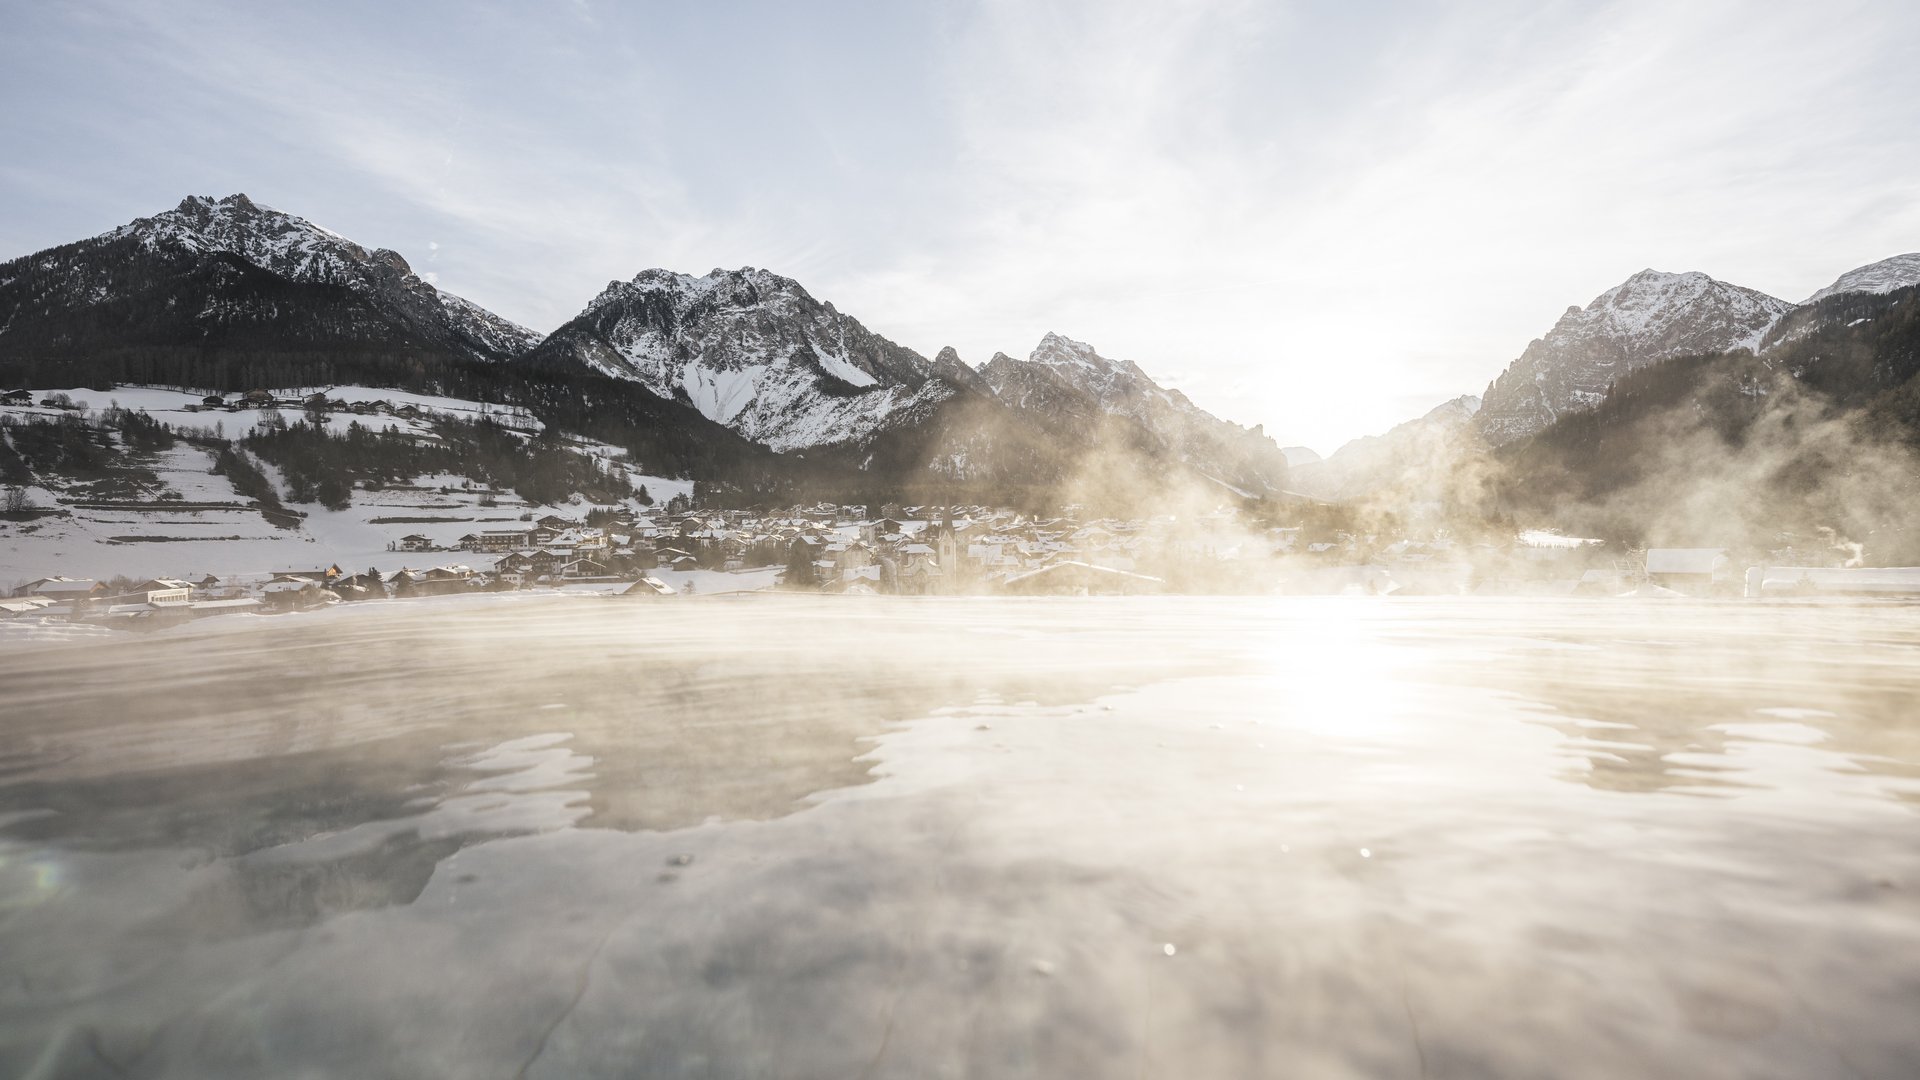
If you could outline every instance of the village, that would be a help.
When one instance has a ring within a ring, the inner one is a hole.
[[[1526,595],[1552,597],[1704,598],[1920,595],[1920,569],[1848,567],[1836,553],[1783,551],[1753,563],[1721,548],[1655,548],[1627,552],[1598,541],[1532,530],[1501,544],[1455,542],[1443,536],[1415,540],[1254,524],[1230,507],[1187,518],[1083,519],[1077,506],[1045,519],[985,506],[866,506],[821,504],[775,512],[688,509],[679,500],[668,509],[599,508],[578,519],[554,513],[466,533],[450,544],[409,532],[389,542],[398,567],[304,566],[255,573],[102,580],[54,575],[19,584],[0,604],[0,620],[84,623],[122,629],[150,629],[223,614],[295,612],[340,603],[526,590],[651,599],[777,590],[853,596],[1231,594],[1394,596]]]

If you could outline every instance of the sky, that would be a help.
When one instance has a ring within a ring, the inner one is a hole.
[[[1240,0],[930,3],[338,3],[0,2],[0,259],[95,234],[198,195],[241,193],[407,259],[438,285],[543,332],[556,328],[612,281],[656,265],[693,273],[750,265],[782,272],[883,335],[928,355],[949,344],[977,367],[998,350],[1023,357],[1051,330],[1137,363],[1211,412],[1323,453],[1484,385],[1560,316],[1642,268],[1696,271],[1798,301],[1850,268],[1920,246],[1920,6],[1903,0],[1527,2],[1247,2]]]

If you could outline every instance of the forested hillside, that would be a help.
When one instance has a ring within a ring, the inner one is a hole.
[[[1920,289],[1908,288],[1884,294],[1851,293],[1827,297],[1795,313],[1779,345],[1759,357],[1745,350],[1668,360],[1621,376],[1594,409],[1565,416],[1535,436],[1498,453],[1495,505],[1516,515],[1541,517],[1585,533],[1658,544],[1779,546],[1820,541],[1863,544],[1865,558],[1880,565],[1920,561],[1920,336]]]

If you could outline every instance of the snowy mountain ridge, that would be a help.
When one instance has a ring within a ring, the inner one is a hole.
[[[553,366],[577,366],[606,376],[638,382],[662,397],[685,401],[709,418],[775,450],[785,451],[861,438],[903,411],[951,397],[956,388],[933,375],[933,366],[920,355],[864,328],[858,321],[815,299],[796,281],[762,269],[745,267],[735,270],[716,269],[701,277],[656,268],[642,271],[629,281],[613,281],[579,314],[527,355],[524,362]]]
[[[1898,255],[1856,268],[1841,275],[1831,285],[1816,292],[1801,302],[1801,306],[1810,305],[1830,296],[1858,292],[1881,294],[1920,283],[1920,252]]]
[[[1615,378],[1646,365],[1678,356],[1757,348],[1770,328],[1796,305],[1762,293],[1724,282],[1699,272],[1669,273],[1646,269],[1600,295],[1584,307],[1570,307],[1546,336],[1535,340],[1487,389],[1475,422],[1487,439],[1496,445],[1521,439],[1546,427],[1561,415],[1597,405]]]
[[[243,193],[219,198],[192,195],[174,209],[129,223],[100,236],[99,240],[130,239],[153,253],[173,250],[199,254],[227,253],[292,281],[339,284],[363,293],[399,293],[430,313],[437,308],[449,329],[495,359],[519,354],[535,346],[543,336],[455,295],[441,291],[415,274],[403,256],[387,248],[368,250],[353,241],[298,216],[256,203]]]
[[[1024,362],[999,352],[978,372],[996,397],[1010,407],[1039,414],[1063,429],[1091,429],[1102,415],[1126,420],[1165,444],[1177,456],[1204,474],[1245,490],[1279,490],[1286,476],[1287,458],[1260,427],[1248,429],[1219,418],[1194,405],[1183,393],[1162,387],[1134,362],[1104,357],[1091,345],[1048,331]]]

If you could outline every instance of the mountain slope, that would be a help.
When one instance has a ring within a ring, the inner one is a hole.
[[[1218,418],[1194,405],[1180,392],[1163,388],[1131,361],[1108,359],[1088,344],[1048,332],[1024,362],[998,353],[979,373],[998,398],[1010,408],[1038,416],[1058,430],[1085,436],[1116,419],[1131,425],[1196,471],[1239,489],[1255,493],[1277,492],[1285,485],[1288,461],[1277,445],[1258,428],[1247,429]]]
[[[299,218],[234,195],[221,199],[190,197],[173,209],[93,237],[0,264],[0,356],[153,348],[342,349],[392,350],[456,360],[501,361],[532,347],[540,336],[419,279],[395,251],[368,249]]]
[[[764,487],[770,454],[685,406],[626,383],[584,373],[542,374],[502,362],[537,344],[540,336],[422,281],[396,252],[368,249],[304,220],[234,195],[223,199],[189,198],[174,209],[96,236],[0,264],[0,385],[46,388],[136,383],[230,393],[249,389],[359,385],[521,406],[552,428],[625,448],[636,463],[661,475],[725,478]]]
[[[1486,390],[1475,424],[1490,443],[1501,445],[1538,432],[1560,416],[1597,405],[1615,380],[1649,364],[1674,357],[1758,348],[1770,328],[1795,305],[1694,272],[1674,274],[1645,269],[1581,308],[1570,308],[1545,337],[1535,340]]]
[[[1920,283],[1920,253],[1907,253],[1869,264],[1844,273],[1829,286],[1816,292],[1803,301],[1801,305],[1810,305],[1831,296],[1855,292],[1880,294]]]
[[[841,442],[868,435],[898,413],[948,397],[955,391],[948,381],[932,378],[932,366],[920,355],[870,331],[854,319],[815,299],[794,280],[752,267],[731,271],[716,269],[703,278],[651,268],[627,282],[613,282],[583,311],[521,360],[534,368],[585,370],[636,382],[662,397],[685,401],[708,418],[781,452]]]
[[[1481,398],[1466,394],[1436,407],[1422,416],[1395,426],[1383,435],[1362,437],[1346,443],[1324,460],[1295,466],[1290,482],[1295,490],[1321,498],[1341,500],[1388,491],[1413,499],[1423,499],[1429,489],[1444,486],[1434,483],[1480,440],[1472,422],[1481,407]]]
[[[1550,524],[1592,535],[1670,546],[1825,546],[1841,541],[1864,542],[1867,560],[1880,565],[1911,565],[1920,555],[1920,316],[1920,289],[1836,293],[1794,313],[1802,331],[1761,356],[1739,351],[1674,358],[1623,376],[1597,408],[1572,414],[1499,450],[1501,508],[1528,522]]]

